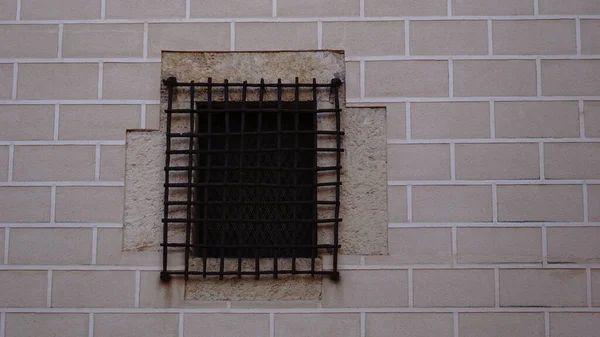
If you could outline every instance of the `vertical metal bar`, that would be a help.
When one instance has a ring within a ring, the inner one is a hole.
[[[311,254],[311,275],[314,276],[315,274],[315,263],[317,252],[316,244],[318,244],[317,231],[317,222],[318,218],[317,207],[317,197],[318,171],[315,170],[313,180],[313,200],[314,204],[313,209],[313,219],[314,223],[311,224],[312,236],[312,244],[313,246]],[[316,78],[313,78],[312,94],[313,106],[313,130],[315,131],[313,136],[314,146],[314,168],[318,167],[318,137],[317,133],[318,129],[317,118],[317,112],[318,107],[317,96],[317,85]]]
[[[240,132],[240,147],[239,158],[240,162],[239,163],[241,169],[243,167],[244,149],[244,142],[243,135],[244,129],[246,108],[247,94],[247,81],[244,81],[242,88],[242,104]],[[238,248],[238,263],[237,267],[238,271],[238,278],[242,278],[242,249]],[[238,199],[241,203],[242,199],[242,193],[239,193]],[[242,173],[240,170],[240,183],[242,183]],[[240,216],[241,219],[241,213]]]
[[[228,168],[229,156],[229,127],[230,115],[228,111],[225,111],[225,141],[224,166]],[[228,230],[231,230],[231,223],[224,222],[219,224],[220,228],[220,244],[225,246],[226,242],[225,238]],[[220,250],[219,269],[219,278],[221,281],[224,277],[224,269],[225,251],[225,247],[221,246]],[[225,103],[227,106],[227,102],[229,99],[229,91],[228,81],[227,78],[224,82],[224,95]],[[226,183],[229,172],[228,170],[223,170],[223,186]],[[223,194],[223,197],[221,201],[226,201],[226,192],[222,190]],[[221,217],[224,217],[224,214],[221,214]],[[220,207],[224,207],[223,203]],[[231,244],[228,241],[227,244]]]
[[[339,278],[338,269],[338,263],[339,225],[340,199],[341,171],[340,173],[341,159],[341,119],[339,110],[340,106],[339,101],[339,86],[341,83],[339,79],[332,79],[331,83],[334,96],[336,113],[335,111],[336,121],[336,146],[337,150],[336,155],[336,187],[335,185],[336,196],[335,201],[334,232],[333,265],[333,270],[332,279],[336,280]]]
[[[168,219],[169,211],[168,207],[169,197],[169,177],[170,173],[169,169],[170,165],[170,160],[171,138],[169,135],[171,132],[171,115],[170,110],[172,109],[173,93],[173,84],[177,82],[176,78],[170,78],[163,82],[167,87],[168,92],[167,111],[167,120],[166,124],[167,132],[165,162],[165,188],[164,193],[163,228],[163,269],[161,275],[161,280],[165,281],[169,281],[169,275],[167,274],[168,256]]]
[[[194,136],[193,138],[195,120],[194,117],[194,89],[195,91],[194,81],[191,81],[190,92],[189,133],[190,131],[188,154],[188,171],[187,202],[186,217],[187,215],[185,233],[186,236],[185,241],[185,260],[184,279],[188,281],[189,275],[189,270],[190,240],[192,216],[192,192],[193,174],[194,156],[193,152],[194,148]]]
[[[295,81],[296,86],[294,87],[295,92],[294,105],[295,109],[294,114],[294,147],[293,154],[294,158],[293,163],[293,186],[294,190],[293,195],[293,225],[296,230],[299,225],[297,221],[298,215],[298,210],[299,204],[297,204],[297,199],[298,193],[297,188],[299,171],[297,171],[298,167],[298,159],[299,153],[298,149],[299,145],[299,118],[300,114],[298,110],[299,110],[299,103],[300,99],[299,90],[299,78],[296,76]],[[292,247],[292,274],[296,274],[296,249]]]
[[[282,152],[281,148],[282,136],[282,125],[281,121],[282,105],[282,80],[278,78],[277,87],[277,170],[277,185],[279,186],[281,185],[282,167]],[[280,242],[276,242],[273,251],[274,255],[273,260],[273,269],[274,271],[273,278],[276,279],[278,275],[278,250],[283,239],[283,235],[279,235]],[[282,227],[281,219],[280,212],[277,212],[276,226]],[[279,203],[281,198],[281,187],[278,189],[276,197],[276,201],[280,207]],[[277,230],[282,231],[281,227]]]
[[[259,105],[257,121],[257,149],[259,152],[261,145],[261,140],[262,118],[262,111],[264,99],[265,87],[264,79],[262,77],[260,81],[259,96]],[[256,256],[255,257],[255,278],[257,281],[260,277],[260,250],[256,248],[255,252]],[[260,178],[261,174],[259,169],[257,169],[256,172],[256,192],[258,193],[260,182]],[[257,153],[257,167],[260,168],[261,163],[260,153]]]
[[[206,163],[204,185],[204,202],[203,225],[203,251],[202,255],[203,263],[203,278],[206,278],[208,251],[207,249],[208,239],[208,186],[210,175],[209,173],[210,167],[211,154],[209,153],[211,148],[212,115],[212,78],[207,78],[207,104],[208,108],[207,117],[207,133],[206,140],[207,146]]]

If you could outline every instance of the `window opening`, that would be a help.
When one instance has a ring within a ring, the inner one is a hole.
[[[160,278],[166,281],[173,275],[219,276],[253,276],[258,279],[262,275],[302,274],[327,275],[334,279],[338,278],[337,264],[340,197],[341,137],[339,94],[340,79],[334,79],[329,83],[302,83],[296,78],[295,83],[246,83],[214,83],[210,77],[205,83],[182,83],[171,77],[163,82],[167,90],[167,123],[163,237],[163,271]],[[167,269],[169,248],[184,248],[185,262],[184,270]],[[317,270],[315,261],[322,251],[331,252],[333,259],[332,270]],[[185,239],[170,238],[170,227],[185,225]],[[201,259],[201,267],[194,269],[190,267],[192,255]],[[334,124],[325,128],[320,121],[329,117]],[[332,107],[320,108],[319,101],[332,101]],[[329,156],[332,160],[323,165],[321,156]],[[173,106],[175,100],[180,104],[184,96],[185,106]],[[216,260],[218,266],[211,269],[210,259]],[[332,235],[322,235],[323,230],[328,228]],[[233,260],[237,268],[226,268]],[[325,137],[333,142],[322,142]],[[322,194],[334,196],[325,199]]]

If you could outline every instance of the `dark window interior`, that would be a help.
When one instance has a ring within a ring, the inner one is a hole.
[[[194,178],[195,217],[198,221],[194,229],[193,238],[196,243],[213,246],[209,248],[195,248],[196,256],[228,257],[311,257],[313,250],[307,246],[316,244],[316,133],[315,102],[279,102],[266,102],[226,103],[212,102],[210,106],[205,102],[196,102],[197,109],[202,112],[197,114],[196,167]]]

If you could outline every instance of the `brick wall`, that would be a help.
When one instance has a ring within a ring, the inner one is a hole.
[[[201,330],[205,336],[385,336],[401,332],[411,336],[473,337],[478,336],[593,337],[600,328],[600,2],[596,0],[306,0],[3,0],[0,4],[0,312],[0,337],[55,335],[76,336],[194,336]],[[249,50],[322,48],[346,50],[349,105],[386,105],[388,109],[389,256],[342,256],[342,283],[324,283],[323,301],[282,303],[213,302],[173,305],[173,294],[158,286],[159,255],[121,254],[125,129],[158,127],[159,50]]]

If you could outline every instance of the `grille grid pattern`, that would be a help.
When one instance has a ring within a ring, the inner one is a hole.
[[[213,83],[210,77],[206,83],[181,83],[172,77],[163,82],[167,96],[167,116],[163,246],[163,271],[160,277],[166,281],[173,275],[198,275],[219,277],[252,275],[257,279],[262,275],[301,274],[328,275],[335,280],[340,276],[337,270],[339,211],[340,207],[341,131],[339,96],[340,80],[334,79],[328,84],[310,83],[284,83],[280,80],[275,84],[261,83]],[[169,251],[183,249],[185,258],[184,270],[167,269]],[[318,269],[316,261],[325,251],[333,255],[333,267],[329,270]],[[183,236],[170,233],[176,227]],[[234,260],[237,268],[229,268]]]

